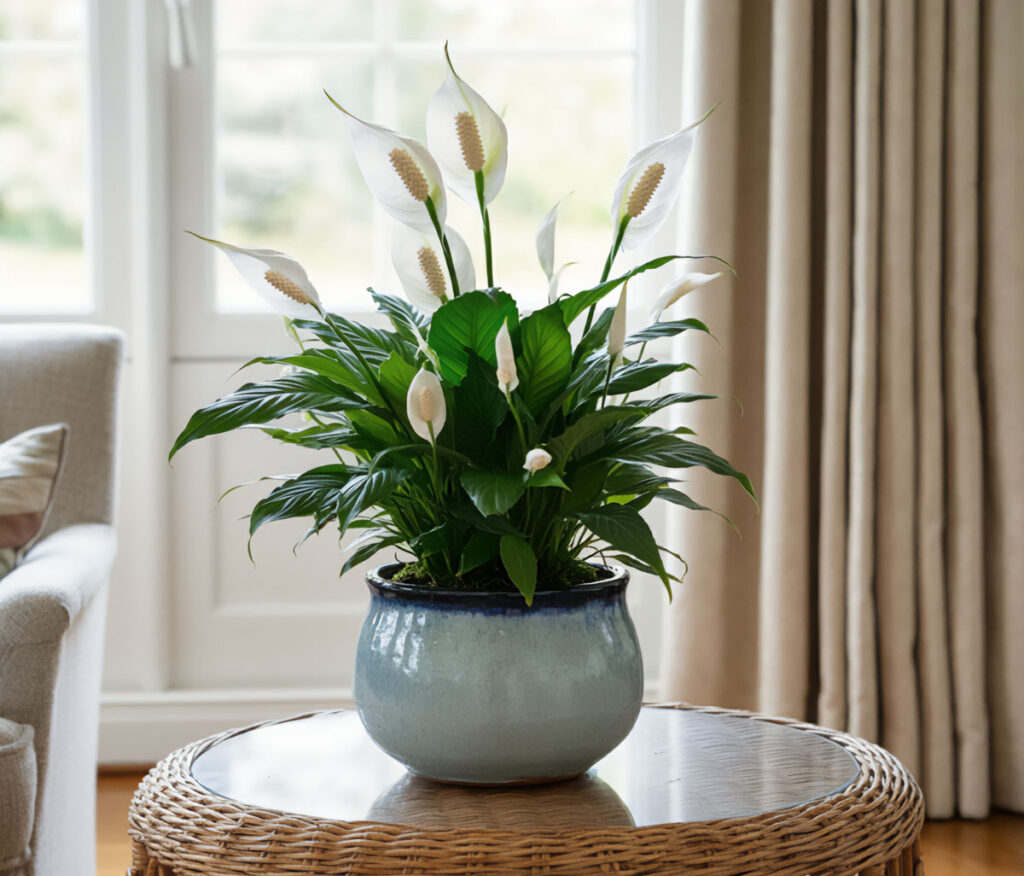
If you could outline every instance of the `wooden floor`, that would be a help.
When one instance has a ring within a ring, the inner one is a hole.
[[[1024,872],[1024,817],[1002,814],[981,822],[953,821],[928,823],[923,836],[923,855],[927,876],[1022,876]],[[98,784],[98,876],[123,876],[130,861],[130,844],[126,834],[128,809],[131,796],[142,775],[110,775],[101,777]]]

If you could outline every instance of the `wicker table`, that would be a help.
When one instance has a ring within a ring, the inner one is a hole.
[[[231,732],[185,746],[154,767],[133,798],[129,820],[134,846],[129,876],[164,876],[192,874],[521,874],[658,873],[922,876],[918,839],[923,819],[923,796],[910,774],[886,751],[857,738],[815,726],[739,713],[680,706],[646,707],[629,738],[583,778],[544,787],[485,789],[441,785],[409,775],[371,743],[352,712],[323,712]]]

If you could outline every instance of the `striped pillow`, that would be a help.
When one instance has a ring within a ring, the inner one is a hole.
[[[15,436],[0,445],[0,577],[8,573],[37,539],[45,523],[53,498],[57,481],[63,462],[69,427],[65,424],[53,424],[35,428]]]

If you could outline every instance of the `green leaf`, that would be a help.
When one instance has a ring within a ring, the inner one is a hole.
[[[578,513],[577,517],[588,529],[614,549],[629,554],[648,566],[661,578],[666,587],[668,587],[668,577],[661,558],[656,541],[649,527],[637,511],[627,506],[619,505],[605,505],[591,511]]]
[[[608,492],[614,494],[635,494],[651,490],[657,490],[675,481],[657,474],[644,465],[637,463],[622,463],[610,474],[605,483],[605,487]]]
[[[318,523],[325,522],[334,516],[338,497],[345,484],[363,470],[338,463],[315,468],[286,481],[277,487],[255,505],[249,519],[249,531],[250,537],[265,523],[277,520],[311,516],[316,518]]]
[[[346,561],[342,567],[340,574],[343,575],[355,567],[369,560],[377,553],[387,547],[401,544],[406,540],[400,535],[390,535],[368,543],[360,544]]]
[[[521,475],[517,473],[465,470],[460,477],[462,485],[478,510],[485,516],[500,515],[510,509],[523,494],[524,486]]]
[[[616,423],[629,419],[638,419],[644,415],[634,407],[610,406],[597,411],[585,414],[563,432],[548,442],[548,449],[558,466],[563,469],[577,446],[586,439],[603,432]]]
[[[372,383],[365,376],[361,365],[353,354],[345,350],[310,348],[299,354],[276,357],[256,357],[243,365],[242,369],[254,364],[286,364],[310,371],[332,380],[357,394],[365,395],[377,403],[382,403],[383,399]]]
[[[408,302],[396,296],[379,293],[370,287],[369,291],[379,310],[385,314],[395,329],[396,333],[411,343],[418,345],[419,341],[424,338],[424,334],[427,323],[427,319],[421,314]]]
[[[531,605],[536,588],[537,576],[537,559],[530,544],[520,537],[511,535],[503,535],[500,540],[499,548],[502,562],[512,582],[525,598],[527,605]]]
[[[473,352],[469,358],[466,377],[461,384],[453,388],[454,410],[454,443],[456,449],[476,460],[488,457],[487,451],[492,445],[497,429],[509,412],[508,403],[498,388],[493,367]]]
[[[587,355],[603,347],[606,343],[611,321],[615,311],[615,307],[607,307],[600,313],[590,329],[581,339],[577,345],[574,354],[574,361],[578,363],[584,359]]]
[[[614,279],[567,297],[561,298],[557,302],[563,313],[566,325],[570,326],[577,317],[591,306],[595,305],[609,293],[634,276],[649,270],[657,268],[679,259],[692,259],[711,258],[722,263],[731,269],[727,262],[715,256],[697,255],[693,256],[681,255],[668,255],[651,260]]]
[[[361,513],[385,498],[408,477],[408,471],[396,468],[376,470],[371,474],[358,475],[347,482],[339,495],[337,507],[337,514],[340,532],[344,533],[352,521]]]
[[[653,498],[662,499],[691,510],[706,511],[718,516],[730,526],[735,532],[739,533],[739,529],[732,520],[723,514],[699,503],[694,500],[688,495],[678,489],[670,488],[658,489],[653,495]]]
[[[405,358],[414,359],[416,348],[396,333],[356,323],[340,315],[331,313],[327,315],[326,321],[297,319],[292,322],[297,327],[311,332],[321,340],[337,349],[355,349],[369,364],[380,365],[393,351]]]
[[[756,496],[749,478],[735,468],[726,460],[704,446],[661,430],[652,429],[648,433],[638,438],[627,434],[608,449],[616,459],[641,461],[646,464],[680,468],[693,467],[703,467],[717,474],[735,479],[756,502]]]
[[[346,414],[353,429],[368,449],[378,450],[384,448],[404,444],[407,439],[397,431],[391,420],[390,416],[386,417],[368,410],[353,410]]]
[[[479,531],[473,531],[462,550],[459,571],[460,576],[496,558],[499,553],[499,538],[496,534]]]
[[[642,409],[649,415],[676,404],[706,400],[717,399],[718,395],[703,393],[691,393],[681,392],[664,395],[653,399],[639,399],[622,402],[620,406],[636,407]]]
[[[444,523],[432,528],[414,538],[411,544],[417,557],[420,558],[434,555],[443,551],[448,547],[448,536],[450,532],[450,524]]]
[[[396,410],[404,411],[406,404],[408,388],[417,372],[416,366],[410,363],[396,353],[391,353],[387,359],[379,366],[379,382],[384,392],[391,401]]]
[[[564,324],[560,308],[555,304],[534,312],[520,323],[522,352],[518,359],[519,385],[518,390],[520,397],[532,413],[538,417],[545,413],[548,406],[566,387],[572,368],[572,345],[570,335]]]
[[[630,335],[625,342],[626,346],[649,342],[657,339],[675,336],[687,330],[695,330],[710,334],[708,327],[701,321],[694,318],[682,320],[656,323]]]
[[[301,429],[288,429],[277,427],[257,426],[253,425],[240,428],[256,428],[275,440],[312,449],[344,448],[356,451],[369,449],[368,444],[353,430],[345,426],[337,425],[320,426],[316,425]]]
[[[492,365],[496,364],[495,338],[503,323],[508,320],[510,332],[517,326],[518,314],[514,300],[506,293],[500,290],[468,292],[443,304],[432,316],[428,338],[429,345],[438,356],[442,376],[450,383],[459,385],[466,376],[470,350]]]
[[[353,410],[367,406],[363,400],[332,380],[311,373],[296,373],[267,382],[246,384],[234,392],[195,412],[175,441],[169,455],[170,459],[186,444],[200,438],[229,431],[244,425],[264,423],[297,411],[316,411],[331,412]]]
[[[531,474],[527,479],[526,486],[530,488],[556,487],[565,490],[570,489],[556,471],[551,468],[544,468]]]
[[[600,500],[608,470],[608,463],[604,459],[582,466],[571,476],[567,476],[571,492],[562,498],[561,507],[563,513],[570,514],[594,507]]]
[[[643,362],[631,363],[614,372],[607,389],[608,395],[614,395],[634,392],[657,383],[674,373],[693,368],[688,363],[664,363],[650,359]]]

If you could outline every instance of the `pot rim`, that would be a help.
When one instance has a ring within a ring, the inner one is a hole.
[[[386,575],[398,569],[405,564],[396,562],[382,565],[366,573],[366,582],[372,594],[452,604],[474,604],[485,606],[511,605],[526,608],[525,600],[520,592],[502,592],[444,589],[391,581]],[[629,572],[623,566],[588,563],[592,567],[609,572],[609,576],[593,582],[577,585],[565,590],[539,590],[534,593],[533,607],[537,607],[538,602],[569,604],[583,602],[595,597],[609,597],[623,593],[630,579]]]

